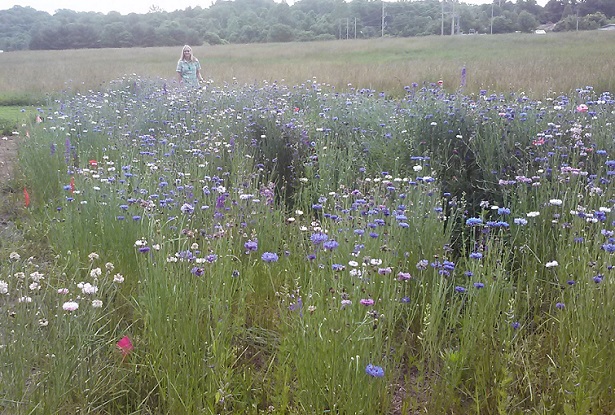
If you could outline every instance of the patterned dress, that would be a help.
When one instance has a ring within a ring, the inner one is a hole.
[[[177,62],[177,67],[176,71],[181,74],[183,82],[186,86],[195,87],[199,87],[199,82],[197,78],[197,72],[201,67],[197,58],[192,61],[188,61],[181,59]]]

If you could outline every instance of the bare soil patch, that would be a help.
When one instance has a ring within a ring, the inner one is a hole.
[[[0,139],[0,182],[4,186],[12,176],[17,157],[18,143],[17,137],[9,136],[2,136]]]

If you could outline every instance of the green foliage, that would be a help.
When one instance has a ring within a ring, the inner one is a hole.
[[[7,51],[24,50],[49,50],[110,47],[108,48],[195,45],[208,44],[279,42],[357,38],[361,39],[385,36],[399,37],[469,33],[509,33],[517,31],[529,32],[541,23],[558,22],[557,30],[576,30],[577,11],[579,18],[579,30],[593,30],[615,15],[614,6],[605,0],[585,0],[573,11],[572,4],[553,0],[543,8],[531,1],[507,2],[480,6],[430,0],[411,2],[404,1],[388,3],[385,11],[380,4],[358,0],[347,3],[336,0],[306,0],[290,5],[269,0],[251,1],[216,2],[207,8],[196,7],[167,13],[155,7],[147,14],[125,16],[112,12],[106,15],[99,13],[79,13],[64,9],[52,15],[26,7],[17,6],[0,12],[0,48]],[[456,20],[451,20],[453,15],[459,16]]]
[[[186,91],[155,81],[126,77],[103,90],[67,96],[43,111],[45,122],[30,126],[31,137],[20,150],[20,166],[33,200],[28,210],[55,254],[41,262],[37,252],[2,252],[0,310],[6,318],[0,328],[0,409],[9,413],[289,413],[500,413],[612,413],[615,407],[611,388],[615,349],[612,341],[614,288],[612,271],[613,105],[611,94],[581,88],[569,98],[534,100],[523,94],[448,94],[438,83],[406,87],[407,96],[397,100],[370,89],[337,90],[313,80],[302,85],[228,86]],[[458,235],[472,242],[454,250]],[[134,348],[117,342],[127,335]]]

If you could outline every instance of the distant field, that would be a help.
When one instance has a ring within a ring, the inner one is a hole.
[[[203,66],[205,77],[217,84],[236,82],[243,84],[282,81],[292,85],[313,79],[344,89],[349,83],[358,88],[370,88],[396,95],[402,94],[405,85],[443,80],[445,86],[453,90],[460,86],[462,67],[467,69],[466,92],[476,92],[481,89],[500,92],[523,91],[534,96],[571,91],[579,87],[592,86],[598,90],[615,90],[615,33],[594,31],[574,33],[550,33],[543,36],[528,34],[429,37],[419,38],[355,40],[300,43],[203,46],[194,49]],[[158,48],[12,52],[0,54],[0,105],[14,104],[19,105],[65,90],[81,91],[98,88],[106,82],[127,74],[175,80],[175,64],[180,52],[178,47]]]

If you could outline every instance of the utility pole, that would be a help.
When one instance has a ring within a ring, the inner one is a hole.
[[[493,32],[493,28],[494,10],[494,0],[493,0],[491,10],[491,14],[490,29],[490,33],[492,36]]]
[[[455,33],[455,5],[453,1],[452,6],[452,14],[451,31],[451,35],[452,37]]]
[[[385,4],[383,0],[382,2],[382,11],[381,32],[381,37],[384,37],[385,21]]]
[[[349,20],[350,19],[346,18],[346,38],[348,41],[349,37]]]
[[[355,16],[354,23],[354,39],[357,39],[357,19]]]
[[[445,0],[442,0],[441,5],[441,36],[444,36],[444,6]]]

